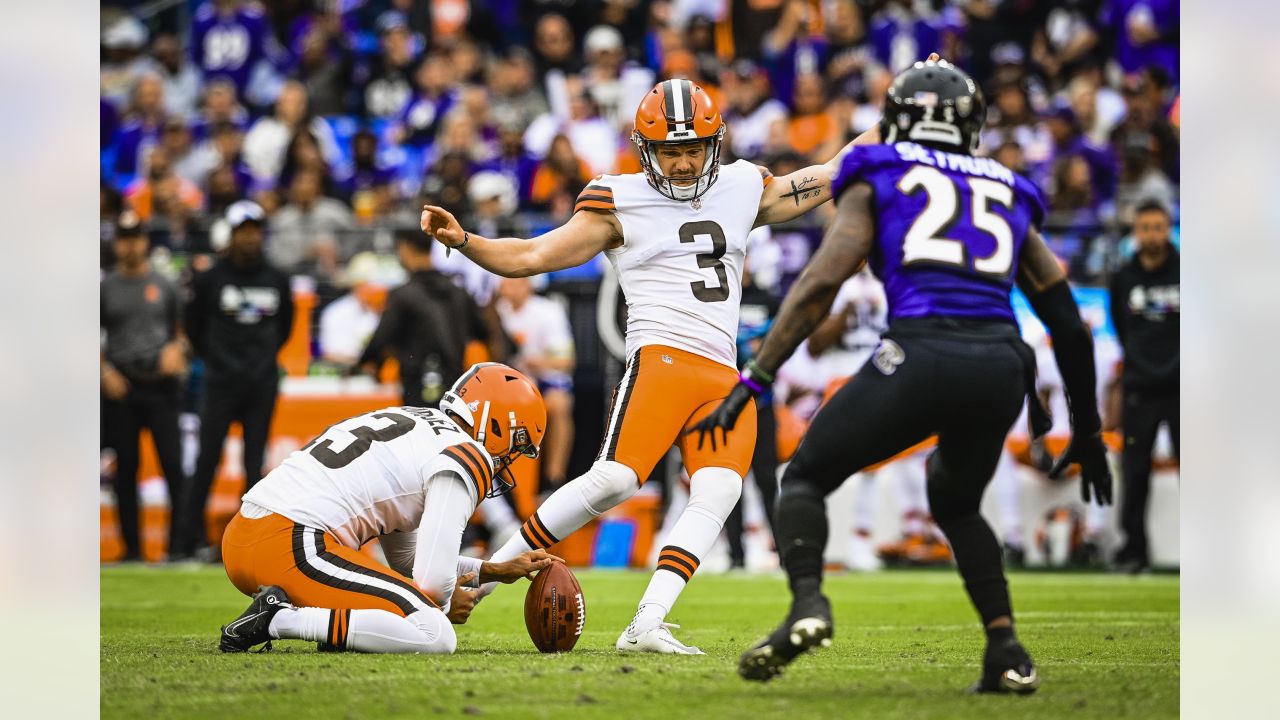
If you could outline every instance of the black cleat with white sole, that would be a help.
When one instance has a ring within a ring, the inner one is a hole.
[[[787,619],[765,639],[741,655],[738,668],[739,675],[745,679],[766,682],[782,674],[784,668],[800,655],[817,647],[830,647],[834,631],[834,625],[828,599],[819,593],[806,598],[797,598]]]
[[[997,644],[988,643],[983,659],[983,674],[980,680],[968,689],[972,693],[998,693],[1029,694],[1035,692],[1040,683],[1040,678],[1031,658],[1023,646],[1013,637]]]
[[[285,592],[279,586],[260,586],[248,609],[235,620],[222,627],[219,648],[222,652],[247,652],[254,646],[265,643],[263,650],[271,650],[269,629],[272,619],[279,610],[292,607]]]

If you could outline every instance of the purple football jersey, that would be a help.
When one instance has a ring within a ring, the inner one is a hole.
[[[950,317],[1015,321],[1008,297],[1016,277],[1018,258],[1029,228],[1040,225],[1046,211],[1036,186],[992,159],[951,153],[903,142],[893,145],[859,145],[846,154],[832,185],[835,198],[854,183],[865,182],[873,188],[876,234],[869,265],[884,284],[889,306],[889,318]]]
[[[257,7],[248,5],[238,7],[224,15],[211,3],[204,3],[197,10],[192,27],[190,44],[192,60],[201,70],[205,82],[218,78],[228,78],[236,87],[238,94],[243,97],[255,66],[263,59],[282,68],[287,58],[271,31],[270,22]]]

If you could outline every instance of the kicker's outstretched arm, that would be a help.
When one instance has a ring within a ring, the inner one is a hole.
[[[486,270],[505,277],[524,277],[582,265],[600,252],[621,243],[621,226],[612,213],[589,210],[576,212],[564,225],[535,238],[487,238],[465,231],[451,213],[437,206],[425,205],[421,217],[421,229],[448,247],[461,252]]]

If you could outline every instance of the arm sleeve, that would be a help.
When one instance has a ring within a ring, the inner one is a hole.
[[[471,558],[463,556],[459,556],[457,566],[457,577],[459,578],[473,571],[477,575],[473,580],[466,584],[465,587],[472,588],[480,588],[479,576],[482,562],[479,558]]]
[[[1069,406],[1073,433],[1090,435],[1100,431],[1101,422],[1096,401],[1096,376],[1092,333],[1080,316],[1079,311],[1066,281],[1062,280],[1043,291],[1028,297],[1031,307],[1050,333],[1054,353]]]
[[[426,495],[423,514],[418,528],[412,578],[415,584],[435,600],[447,614],[453,592],[456,586],[462,536],[475,505],[462,477],[450,463],[435,463],[435,470],[425,482]]]

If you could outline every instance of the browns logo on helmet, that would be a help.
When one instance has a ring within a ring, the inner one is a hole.
[[[493,486],[486,497],[495,497],[511,490],[515,483],[508,467],[520,455],[537,458],[546,426],[546,411],[542,396],[534,383],[522,373],[502,363],[487,362],[474,365],[441,397],[440,409],[455,415],[471,427],[473,436],[496,461]]]
[[[684,78],[659,82],[644,98],[637,109],[632,139],[639,149],[643,168],[650,185],[666,197],[682,201],[694,200],[706,193],[718,177],[721,146],[726,126],[716,105],[703,88]],[[706,143],[706,154],[701,172],[694,178],[673,178],[664,174],[658,162],[656,150],[664,144],[681,145],[696,142]],[[677,181],[694,181],[687,184],[676,184]]]

